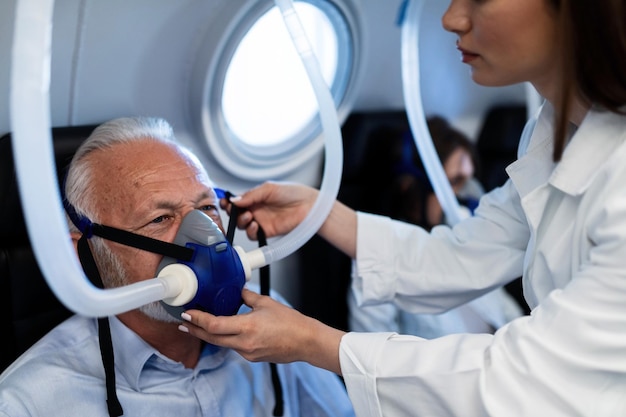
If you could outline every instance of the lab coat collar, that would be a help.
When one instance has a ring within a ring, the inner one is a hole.
[[[603,165],[626,140],[626,117],[610,112],[591,109],[565,149],[561,161],[555,168],[549,180],[550,184],[568,194],[575,196],[582,194],[593,181]]]
[[[536,121],[529,121],[521,138],[519,159],[507,167],[507,172],[522,198],[546,183],[572,196],[580,195],[589,187],[602,166],[626,140],[626,117],[610,112],[591,109],[565,148],[560,162],[556,164],[552,161],[554,128],[554,111],[551,105],[546,101]]]
[[[553,110],[551,105],[547,101],[542,107],[537,119],[532,119],[527,123],[521,136],[518,154],[518,159],[507,167],[506,171],[522,199],[538,188],[546,184],[552,174],[555,165],[551,159],[553,146]]]

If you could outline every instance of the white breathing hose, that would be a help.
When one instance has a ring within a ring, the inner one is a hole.
[[[424,0],[408,0],[402,27],[402,72],[404,99],[406,108],[406,112],[415,142],[428,176],[446,217],[446,221],[450,226],[458,223],[463,217],[461,208],[456,198],[436,151],[426,122],[425,115],[421,98],[419,62],[419,21],[421,16]]]
[[[11,86],[10,103],[14,158],[24,215],[32,247],[45,278],[54,293],[64,305],[76,313],[93,317],[115,315],[161,299],[176,297],[184,288],[183,280],[176,277],[160,277],[113,289],[98,289],[89,282],[81,268],[68,235],[68,230],[58,187],[52,147],[49,100],[52,23],[54,0],[17,0],[11,67]],[[326,136],[326,165],[319,197],[306,219],[288,235],[257,253],[251,253],[249,263],[256,268],[285,257],[303,245],[319,228],[330,211],[338,191],[343,159],[340,129],[333,100],[324,81],[314,56],[294,11],[292,0],[276,0],[308,73],[319,102],[321,122]]]
[[[292,0],[275,0],[275,4],[279,7],[285,23],[307,72],[315,93],[319,106],[321,124],[325,135],[325,159],[324,170],[319,195],[313,207],[304,220],[288,234],[272,244],[247,253],[253,269],[263,266],[288,256],[309,240],[319,229],[329,214],[338,193],[342,173],[343,151],[340,127],[333,98],[324,79],[317,60],[296,13],[294,9]]]
[[[162,298],[166,298],[172,287],[168,282],[162,279],[146,281],[122,288],[110,290],[99,290],[87,280],[78,261],[70,239],[58,188],[56,170],[54,163],[50,127],[49,89],[50,85],[50,59],[53,0],[28,1],[18,0],[16,6],[14,37],[11,64],[11,92],[10,96],[13,154],[24,215],[32,247],[45,278],[55,295],[69,308],[77,313],[90,316],[102,316],[119,313]]]

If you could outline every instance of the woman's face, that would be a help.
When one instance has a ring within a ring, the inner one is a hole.
[[[558,72],[557,14],[547,0],[451,0],[450,5],[442,20],[444,28],[458,36],[457,47],[461,52],[463,62],[470,65],[474,81],[481,85],[492,86],[500,86],[529,81],[544,95],[548,92],[544,90],[552,85]]]

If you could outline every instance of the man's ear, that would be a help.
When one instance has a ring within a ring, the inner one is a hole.
[[[70,232],[70,234],[74,248],[77,254],[78,254],[78,250],[77,248],[78,242],[82,236],[82,233],[78,232]]]

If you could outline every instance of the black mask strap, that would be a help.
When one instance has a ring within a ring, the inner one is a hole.
[[[98,318],[98,329],[100,350],[105,373],[105,379],[107,396],[106,400],[109,416],[114,417],[118,417],[123,415],[123,409],[116,393],[116,381],[114,363],[114,354],[110,329],[110,324],[108,318]],[[86,275],[94,285],[100,288],[104,288],[102,280],[88,243],[87,235],[84,233],[78,242],[78,255],[84,271]]]
[[[191,261],[194,252],[193,249],[162,241],[116,228],[95,223],[85,216],[78,213],[75,208],[67,199],[64,193],[66,176],[62,187],[62,200],[65,210],[73,224],[80,230],[83,235],[88,239],[95,235],[99,237],[129,246],[170,257],[178,260],[187,261]]]
[[[271,372],[271,376],[275,397],[275,405],[272,416],[279,417],[284,415],[284,402],[281,382],[275,363],[269,363]],[[240,213],[240,208],[231,203],[230,212],[230,217],[226,237],[229,242],[232,246],[238,217]],[[260,291],[262,295],[269,295],[270,283],[270,269],[268,264],[260,268]],[[267,242],[266,236],[260,225],[256,235],[259,243],[259,247],[266,246]],[[229,200],[233,195],[228,191],[223,191],[224,197]]]
[[[231,208],[229,216],[229,223],[227,228],[226,239],[232,246],[234,238],[234,235],[238,218],[240,213],[240,208],[233,204],[231,204]],[[234,195],[229,191],[223,191],[225,198],[229,200]]]
[[[95,287],[104,288],[100,273],[88,243],[88,239],[95,235],[105,239],[151,252],[160,254],[184,261],[190,261],[194,253],[193,249],[166,242],[161,241],[119,229],[94,223],[88,218],[77,213],[75,209],[65,197],[65,179],[62,188],[63,196],[62,201],[67,214],[73,223],[82,233],[77,245],[78,255],[85,274]],[[123,409],[117,396],[113,346],[108,317],[98,318],[98,326],[99,344],[105,375],[105,381],[107,396],[107,408],[110,417],[118,417],[123,415]]]
[[[191,261],[193,256],[194,250],[190,248],[167,242],[162,241],[120,229],[95,223],[91,223],[91,230],[93,234],[102,238],[129,246],[151,252],[174,258],[175,259],[185,261]]]
[[[275,407],[273,411],[273,416],[284,416],[284,404],[282,387],[276,363],[269,363],[271,372],[272,383],[274,388],[275,398]],[[270,269],[268,264],[260,268],[260,286],[261,294],[269,296],[270,284]],[[257,234],[257,238],[260,246],[266,246],[267,242],[265,234],[260,225]]]

